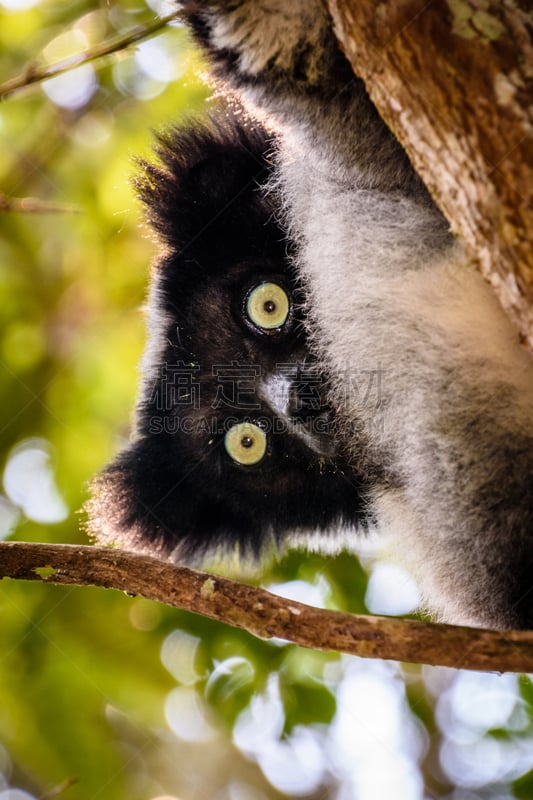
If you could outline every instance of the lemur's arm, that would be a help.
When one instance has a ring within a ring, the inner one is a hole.
[[[262,115],[273,116],[283,133],[290,130],[305,143],[307,136],[312,137],[315,159],[320,151],[326,160],[329,175],[337,164],[340,178],[345,176],[347,165],[356,170],[359,186],[371,189],[404,187],[410,192],[415,185],[424,193],[423,187],[398,142],[389,132],[369,99],[362,81],[355,76],[349,63],[340,50],[324,3],[320,0],[188,0],[180,4],[196,38],[209,53],[216,74],[230,84]],[[358,137],[345,135],[352,125],[358,128]],[[381,167],[376,175],[376,161]]]

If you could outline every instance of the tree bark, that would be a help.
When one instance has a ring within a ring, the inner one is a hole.
[[[533,11],[528,0],[451,0],[436,2],[421,0],[328,0],[340,41],[355,71],[365,82],[370,95],[379,112],[406,149],[414,165],[458,236],[463,237],[473,259],[493,286],[505,310],[518,327],[522,337],[533,350]]]
[[[533,672],[533,632],[519,631],[500,632],[385,617],[358,615],[319,609],[294,601],[281,598],[262,589],[131,552],[103,547],[2,542],[0,546],[0,578],[12,578],[58,584],[91,585],[116,589],[190,611],[246,630],[256,636],[264,638],[278,637],[302,646],[324,651],[337,651],[365,657],[388,659],[466,669],[505,672]]]

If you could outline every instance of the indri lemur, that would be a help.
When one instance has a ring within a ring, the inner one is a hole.
[[[269,121],[277,133],[276,183],[284,209],[282,221],[295,243],[298,275],[310,297],[307,333],[329,379],[329,399],[339,418],[339,434],[353,468],[370,489],[371,508],[380,525],[417,572],[427,606],[441,619],[490,626],[533,627],[533,363],[482,277],[473,268],[397,142],[379,116],[338,46],[324,2],[319,0],[189,0],[177,6],[210,59],[214,73],[240,95],[248,108]],[[349,392],[351,373],[379,368],[382,375],[380,409],[368,405],[357,391]]]
[[[297,279],[308,297],[309,312],[304,322],[310,345],[327,377],[328,399],[337,420],[339,450],[346,453],[356,490],[330,491],[314,458],[285,484],[287,501],[296,514],[296,527],[315,526],[314,515],[326,502],[332,513],[360,525],[371,515],[417,573],[428,609],[445,621],[504,627],[533,627],[533,364],[485,282],[473,268],[398,143],[381,120],[337,44],[322,0],[189,0],[181,4],[183,17],[210,59],[214,73],[276,131],[275,168],[269,179],[282,227],[293,242]],[[140,438],[102,481],[115,481],[120,502],[103,506],[115,535],[128,528],[145,541],[158,536],[157,510],[142,512],[151,502],[149,487],[156,487],[161,497],[159,518],[186,535],[192,549],[203,548],[214,520],[225,517],[215,510],[218,502],[233,501],[231,520],[216,536],[242,543],[257,500],[249,496],[240,471],[221,496],[213,479],[207,482],[215,503],[199,503],[200,520],[181,520],[182,506],[171,502],[169,491],[186,464],[190,438],[184,442],[178,468],[172,447],[161,438],[143,439],[150,382],[156,382],[169,335],[174,359],[181,352],[172,333],[178,317],[169,293],[189,280],[192,270],[170,268],[186,241],[191,241],[187,210],[179,233],[180,205],[171,224],[171,200],[176,183],[153,174],[155,215],[171,250],[155,281],[151,308],[160,306],[163,313],[152,315],[152,348],[146,362],[145,396],[140,409]],[[258,222],[265,209],[260,191],[220,228],[221,254],[236,243],[254,242],[257,229],[281,239],[278,228]],[[205,170],[205,192],[232,192],[236,165],[221,158],[219,170]],[[381,375],[379,408],[359,391],[357,376],[377,372]],[[210,317],[219,337],[225,337],[231,315],[218,292]],[[217,281],[230,281],[241,256],[218,259]],[[194,326],[199,348],[203,330],[180,306],[179,325]],[[202,260],[184,255],[183,265],[199,264],[198,277],[208,273]],[[185,160],[185,154],[167,157],[171,171]],[[220,449],[214,457],[212,476],[221,474]],[[294,524],[288,511],[280,507],[278,521]],[[260,501],[259,506],[267,516],[277,509]],[[342,488],[338,474],[328,472],[326,478]],[[307,506],[305,497],[313,497],[319,491],[321,500]],[[275,340],[267,334],[255,343],[268,342],[268,351]],[[271,241],[266,252],[284,255]],[[270,268],[258,273],[270,283]],[[213,249],[208,237],[200,248]]]

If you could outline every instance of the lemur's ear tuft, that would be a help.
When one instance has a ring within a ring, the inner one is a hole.
[[[242,121],[239,111],[226,109],[221,113],[213,113],[208,120],[191,119],[184,125],[172,127],[158,135],[156,148],[159,164],[140,162],[141,172],[136,181],[137,192],[144,204],[149,221],[164,241],[175,247],[187,247],[191,238],[208,236],[205,226],[214,227],[220,215],[225,222],[233,220],[240,207],[235,201],[243,190],[247,192],[249,202],[255,206],[253,189],[265,185],[272,171],[272,139],[258,123]],[[262,210],[269,209],[273,214],[274,204],[264,192],[259,200]]]

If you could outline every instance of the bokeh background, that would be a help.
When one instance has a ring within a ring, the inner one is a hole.
[[[369,660],[304,650],[280,641],[260,641],[243,632],[115,591],[44,586],[6,580],[0,584],[0,800],[65,797],[71,800],[275,800],[279,798],[400,800],[501,800],[533,797],[533,690],[529,676],[494,675]],[[136,158],[150,156],[153,131],[205,109],[209,92],[202,77],[204,66],[180,24],[172,24],[142,42],[5,97],[0,106],[0,536],[30,541],[86,542],[80,517],[88,480],[127,441],[144,337],[143,307],[154,245],[131,184]],[[167,3],[138,0],[0,0],[0,83],[100,46],[172,12]],[[294,551],[249,579],[284,595],[329,608],[407,615],[416,607],[418,593],[411,577],[372,541],[361,541],[356,555],[344,553],[326,558]]]

